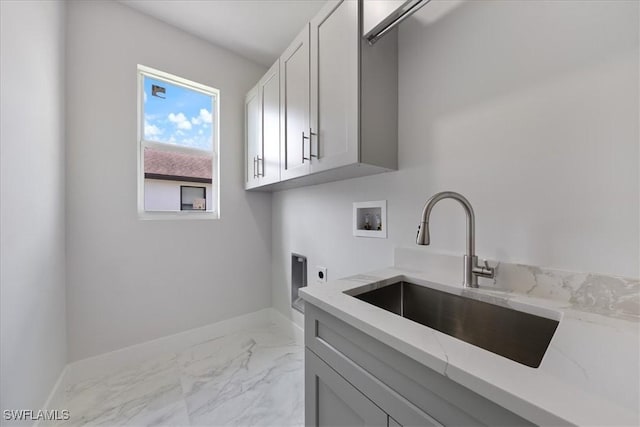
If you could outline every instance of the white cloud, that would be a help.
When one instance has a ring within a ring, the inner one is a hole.
[[[149,123],[149,122],[145,120],[144,125],[144,133],[145,137],[156,136],[163,134],[163,130],[157,126]]]
[[[197,117],[193,117],[191,118],[191,122],[195,125],[199,125],[203,123],[207,124],[212,122],[212,113],[210,112],[206,109],[200,109],[199,115]]]
[[[187,120],[186,116],[182,113],[175,114],[171,112],[168,116],[169,121],[175,124],[178,128],[179,129],[189,130],[192,128],[192,124]]]
[[[145,113],[144,118],[149,121],[155,121],[163,117],[163,115],[157,114],[153,114]]]
[[[203,135],[203,131],[201,128],[198,132],[199,135]]]
[[[200,112],[199,116],[205,124],[206,123],[212,123],[212,113],[205,109],[201,109]]]

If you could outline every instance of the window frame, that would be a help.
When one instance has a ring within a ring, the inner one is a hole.
[[[219,149],[220,122],[219,118],[220,106],[220,93],[218,89],[142,65],[137,64],[137,178],[137,209],[139,219],[220,219],[220,182]],[[212,151],[180,146],[163,142],[144,140],[144,77],[148,77],[202,93],[212,97]],[[145,192],[144,151],[145,147],[169,151],[194,154],[211,153],[212,157],[211,211],[187,210],[161,211],[145,210]]]

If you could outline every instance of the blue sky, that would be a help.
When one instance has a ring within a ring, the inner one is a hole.
[[[144,140],[155,141],[190,147],[210,150],[212,146],[212,97],[199,92],[154,79],[144,75]],[[152,95],[152,85],[158,85],[164,87],[166,91],[163,99]]]

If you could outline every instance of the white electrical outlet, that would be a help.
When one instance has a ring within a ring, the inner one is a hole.
[[[315,281],[318,283],[322,283],[327,282],[327,268],[322,266],[316,266],[315,269]]]

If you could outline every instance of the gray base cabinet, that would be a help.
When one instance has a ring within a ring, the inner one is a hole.
[[[305,391],[306,407],[312,409],[305,412],[307,426],[387,426],[389,416],[312,352],[306,349],[305,354]]]
[[[527,426],[533,424],[526,420],[411,359],[399,352],[307,302],[305,312],[305,392],[306,426],[441,426],[445,425],[460,426],[488,425],[493,426]]]

